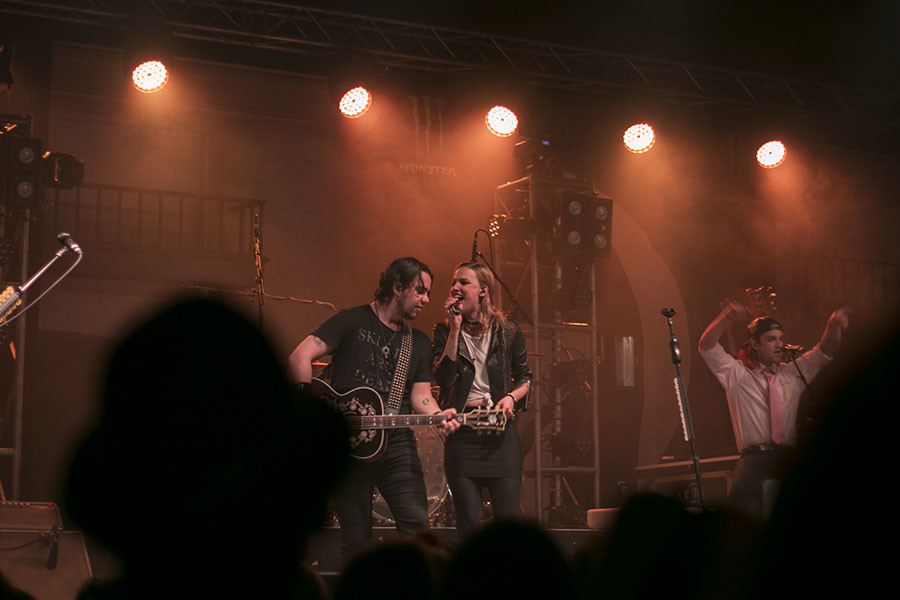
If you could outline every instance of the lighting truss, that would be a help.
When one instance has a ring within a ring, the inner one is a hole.
[[[162,20],[176,37],[309,56],[326,56],[345,50],[364,51],[378,63],[395,68],[471,74],[505,69],[529,85],[609,95],[619,90],[638,90],[677,102],[768,109],[806,118],[814,122],[875,128],[900,125],[900,95],[788,79],[782,77],[642,57],[416,23],[345,13],[266,0],[78,0],[54,1],[0,0],[0,12],[107,28],[122,28],[128,18],[141,17]]]

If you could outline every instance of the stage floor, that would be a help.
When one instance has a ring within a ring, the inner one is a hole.
[[[333,576],[339,574],[341,567],[340,542],[340,527],[325,527],[312,537],[304,562],[324,576]],[[557,544],[564,555],[569,556],[574,554],[591,539],[600,534],[600,530],[596,530],[584,528],[574,529],[560,529],[556,528],[545,530]],[[373,541],[383,541],[401,536],[393,527],[373,527]],[[438,535],[445,541],[451,544],[456,544],[456,527],[433,527],[429,530]]]

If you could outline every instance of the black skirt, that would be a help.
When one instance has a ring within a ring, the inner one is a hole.
[[[479,433],[464,425],[446,439],[444,459],[446,476],[450,480],[459,477],[475,478],[480,477],[512,478],[521,481],[522,471],[522,450],[516,427],[516,421],[508,422],[506,429],[499,433]]]

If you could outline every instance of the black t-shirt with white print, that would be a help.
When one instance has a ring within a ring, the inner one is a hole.
[[[332,362],[331,385],[338,393],[344,393],[356,387],[367,386],[377,391],[387,406],[395,368],[401,347],[402,331],[394,331],[383,324],[369,304],[340,311],[321,325],[313,334],[332,347]],[[413,382],[432,382],[430,338],[423,332],[412,327],[412,350],[400,412],[404,414],[411,412],[410,395]]]

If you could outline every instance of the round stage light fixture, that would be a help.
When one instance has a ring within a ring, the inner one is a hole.
[[[146,93],[154,93],[160,91],[167,84],[168,78],[168,70],[161,60],[145,60],[133,68],[131,75],[132,82],[135,88],[141,92]]]
[[[783,143],[777,140],[773,140],[761,145],[756,154],[756,158],[759,165],[764,168],[770,169],[775,168],[782,164],[786,157],[786,149]]]
[[[485,123],[489,131],[494,135],[500,137],[509,137],[516,131],[518,123],[517,117],[513,111],[506,107],[498,105],[490,109],[485,116]]]
[[[646,123],[641,123],[630,126],[624,133],[623,140],[626,147],[630,152],[638,154],[647,152],[652,148],[655,143],[655,134],[652,127]]]
[[[352,119],[358,118],[364,115],[370,109],[372,102],[372,97],[368,90],[362,86],[356,86],[344,93],[339,102],[339,110],[344,117]]]

